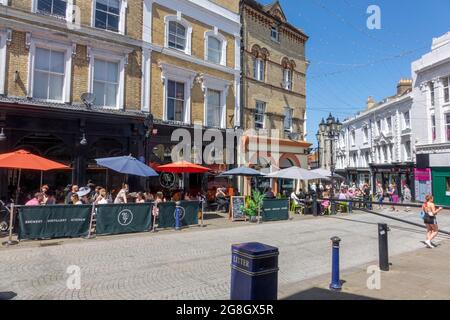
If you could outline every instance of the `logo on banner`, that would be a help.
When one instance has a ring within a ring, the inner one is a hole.
[[[119,224],[123,226],[127,226],[130,225],[133,219],[133,212],[128,209],[124,209],[126,210],[122,210],[118,215],[118,220]]]
[[[176,219],[177,210],[181,211],[180,212],[180,220],[183,220],[185,216],[185,209],[182,207],[181,206],[177,206],[174,212],[174,218]]]

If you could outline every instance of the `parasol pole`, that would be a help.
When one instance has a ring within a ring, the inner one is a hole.
[[[43,183],[43,172],[41,169],[40,182],[40,191],[42,189]]]
[[[18,204],[18,201],[20,189],[21,175],[21,169],[19,169],[18,178],[17,188],[16,191],[15,204]]]

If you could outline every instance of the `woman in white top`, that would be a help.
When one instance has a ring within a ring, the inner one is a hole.
[[[129,189],[129,185],[124,183],[122,186],[121,190],[120,190],[115,199],[114,204],[126,204],[127,202],[127,196]]]
[[[106,189],[103,188],[99,190],[99,194],[96,200],[95,199],[95,204],[100,204],[100,205],[104,204],[108,204],[107,194]]]

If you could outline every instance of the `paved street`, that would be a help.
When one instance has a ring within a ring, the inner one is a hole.
[[[12,292],[18,295],[14,299],[228,299],[230,282],[230,248],[233,243],[257,241],[280,247],[279,299],[291,295],[302,281],[325,275],[330,272],[330,237],[336,235],[342,238],[341,266],[345,271],[377,260],[378,256],[377,223],[385,221],[389,223],[392,230],[390,234],[390,255],[394,256],[423,248],[424,231],[420,228],[368,214],[357,213],[350,216],[324,217],[254,225],[246,224],[231,228],[193,228],[178,233],[170,232],[161,232],[154,234],[127,235],[87,240],[65,241],[62,245],[42,246],[30,246],[25,243],[15,247],[0,249],[0,292]],[[70,290],[66,288],[67,268],[71,265],[78,265],[81,269],[81,290]],[[417,212],[391,214],[401,218],[421,223]],[[444,212],[439,220],[442,229],[450,230],[450,212]],[[449,236],[440,236],[439,241],[448,241]]]

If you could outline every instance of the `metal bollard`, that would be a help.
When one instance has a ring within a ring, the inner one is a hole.
[[[180,202],[176,202],[175,217],[175,230],[181,230],[181,215]]]
[[[342,289],[340,278],[339,254],[340,246],[341,239],[338,237],[333,237],[332,239],[331,237],[332,245],[332,278],[330,286],[329,285],[330,290],[333,290],[338,291]]]
[[[331,213],[332,215],[336,215],[336,202],[332,200],[331,203]]]
[[[312,207],[313,205],[312,210],[313,216],[315,216],[315,218],[318,214],[317,209],[317,196],[315,195],[313,196]]]
[[[380,270],[385,271],[389,271],[389,265],[388,244],[388,233],[389,229],[387,224],[379,223],[378,226],[379,249],[379,264]]]

